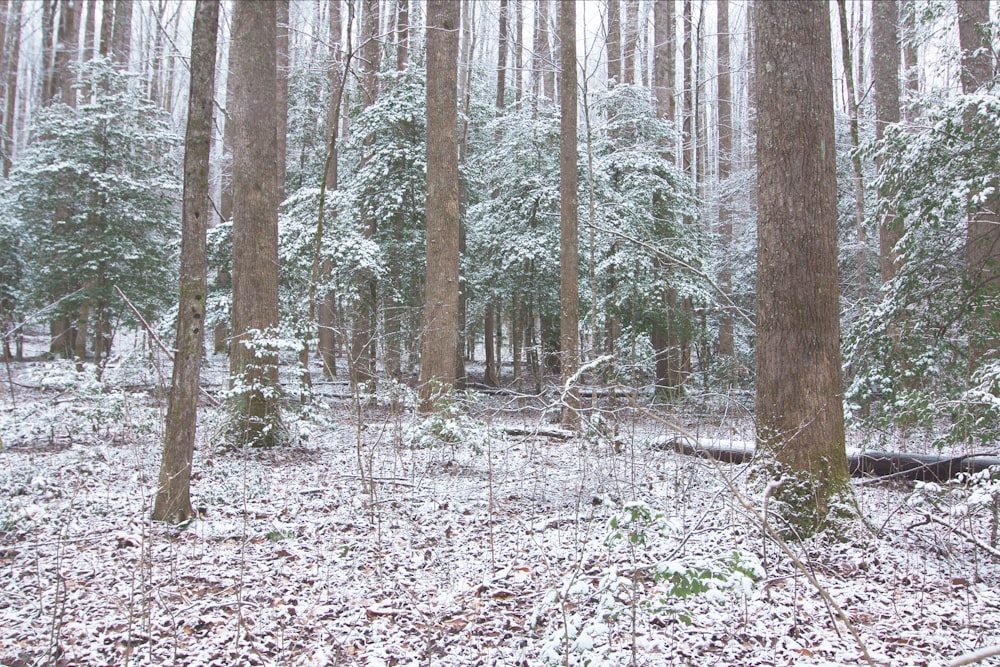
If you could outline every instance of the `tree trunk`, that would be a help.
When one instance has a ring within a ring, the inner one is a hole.
[[[288,125],[289,67],[289,0],[276,0],[276,65],[277,87],[276,101],[277,117],[277,131],[276,135],[277,145],[277,183],[279,204],[285,199],[286,158]]]
[[[484,340],[485,362],[484,384],[491,387],[497,387],[496,360],[494,346],[495,307],[492,299],[486,303],[486,308],[484,326]]]
[[[624,36],[622,54],[622,82],[628,84],[636,84],[638,79],[636,74],[638,33],[639,0],[624,0],[623,12],[624,24]]]
[[[374,393],[376,386],[376,346],[378,303],[377,283],[374,277],[362,276],[357,286],[358,292],[353,315],[351,349],[351,381],[353,386],[363,386],[367,392]],[[359,47],[361,58],[361,87],[362,107],[367,108],[374,104],[378,95],[377,75],[380,65],[381,48],[378,40],[380,11],[379,0],[364,0],[363,5],[361,42]],[[364,215],[361,224],[361,232],[367,239],[374,239],[376,232],[377,221],[369,215]],[[372,136],[364,140],[361,160],[363,165],[368,162]]]
[[[515,27],[513,49],[514,53],[513,74],[513,84],[515,95],[515,108],[520,108],[522,96],[523,70],[523,0],[512,0],[512,9],[511,14],[513,18]]]
[[[201,0],[195,5],[190,62],[191,71],[188,116],[185,143],[181,259],[176,345],[171,388],[169,395],[163,451],[152,519],[158,521],[181,522],[193,515],[190,498],[190,481],[196,429],[201,360],[204,352],[204,327],[207,284],[206,232],[211,210],[208,172],[210,163],[219,5],[218,0]]]
[[[1000,291],[998,276],[1000,272],[1000,194],[995,191],[978,206],[971,203],[968,218],[966,256],[969,283],[972,288],[976,314],[972,315],[970,330],[969,373],[975,372],[984,356],[1000,348],[1000,308],[996,306]],[[972,94],[987,88],[993,77],[994,66],[990,38],[990,0],[957,0],[962,70],[961,75],[963,94]],[[972,110],[966,123],[973,123]]]
[[[559,30],[561,54],[560,97],[560,335],[560,368],[564,388],[579,368],[578,236],[577,109],[576,14],[575,2],[559,4]],[[561,421],[564,426],[575,427],[580,423],[578,390],[574,387],[563,396]]]
[[[426,199],[427,251],[423,337],[420,384],[420,405],[422,412],[434,409],[434,392],[454,386],[458,336],[459,263],[459,213],[457,128],[458,38],[461,16],[458,0],[428,0],[426,105],[427,111],[427,188]]]
[[[621,0],[606,0],[607,22],[608,33],[606,42],[607,58],[607,77],[609,86],[613,82],[622,83],[621,16]],[[660,0],[665,3],[669,0]]]
[[[720,185],[719,204],[719,233],[723,256],[722,267],[719,273],[719,286],[722,293],[722,306],[719,316],[719,355],[731,364],[735,355],[734,340],[734,322],[730,305],[732,274],[730,266],[733,235],[732,213],[730,209],[727,181],[731,172],[734,129],[732,119],[730,45],[728,13],[728,0],[719,0],[717,4],[718,130],[718,181]],[[735,379],[730,375],[729,380]]]
[[[103,56],[107,56],[111,55],[114,19],[114,0],[102,0],[102,18],[99,42],[99,55]]]
[[[81,61],[88,61],[96,56],[95,39],[97,0],[87,0],[86,9],[86,18],[84,32],[83,53]]]
[[[873,36],[872,52],[874,80],[875,110],[875,133],[877,142],[883,139],[886,126],[900,121],[900,102],[899,73],[900,57],[897,2],[873,2]],[[899,259],[894,249],[903,234],[901,220],[890,211],[879,223],[880,261],[882,283],[886,283],[896,275]],[[878,195],[885,200],[893,195],[890,188],[883,187]],[[875,165],[881,173],[881,160]]]
[[[54,95],[58,92],[55,88],[53,54],[54,11],[57,6],[57,0],[42,0],[42,9],[41,22],[42,26],[41,47],[41,60],[42,64],[40,74],[42,86],[42,96],[41,101],[44,106],[50,104]]]
[[[77,61],[78,53],[77,47],[78,41],[79,25],[77,21],[78,14],[75,10],[75,2],[71,0],[61,0],[60,18],[57,41],[55,48],[54,83],[53,94],[58,94],[62,102],[71,107],[76,107],[76,92],[74,88],[74,76],[70,66]]]
[[[275,57],[276,4],[268,2],[239,2],[234,5],[230,74],[234,78],[232,111],[234,132],[233,153],[233,253],[232,344],[230,350],[230,377],[245,388],[233,398],[234,434],[238,444],[270,446],[278,443],[277,356],[272,350],[248,350],[251,331],[263,332],[278,326],[278,262],[277,229],[278,205],[276,136],[277,132],[276,103],[277,87]]]
[[[114,63],[119,67],[126,70],[129,68],[132,24],[133,0],[115,0],[115,5],[112,44],[112,54]]]
[[[837,254],[837,204],[831,44],[828,6],[808,0],[758,3],[754,10],[758,121],[758,211],[756,421],[761,475],[781,485],[771,488],[771,506],[787,531],[803,538],[830,525],[850,506],[840,379],[839,296]]]
[[[409,0],[397,0],[397,9],[396,26],[397,40],[396,67],[397,71],[405,71],[408,65],[409,49]]]
[[[918,58],[918,45],[916,31],[916,14],[918,10],[915,0],[904,1],[903,10],[903,29],[902,40],[904,68],[904,78],[906,94],[906,120],[912,120],[919,116],[918,100],[920,85],[920,72]]]
[[[13,0],[8,18],[8,31],[5,48],[7,55],[7,75],[4,83],[6,87],[3,146],[3,175],[4,181],[9,177],[15,148],[15,127],[16,104],[18,96],[18,73],[20,61],[21,41],[21,24],[23,0]]]
[[[846,0],[838,0],[838,9],[841,39],[842,62],[846,78],[847,98],[851,144],[851,156],[854,173],[854,182],[855,223],[858,247],[856,255],[858,300],[862,300],[866,297],[867,285],[867,234],[865,224],[865,198],[861,155],[858,150],[860,145],[859,124],[859,108],[855,92],[852,51],[850,44],[850,36],[847,19]]]

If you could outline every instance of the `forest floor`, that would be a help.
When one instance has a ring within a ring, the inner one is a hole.
[[[135,361],[112,366],[101,384],[62,361],[13,363],[0,408],[0,665],[842,665],[867,664],[864,650],[877,665],[946,665],[959,656],[1000,643],[1000,563],[987,549],[995,526],[996,491],[984,481],[946,485],[854,484],[863,517],[853,541],[792,541],[790,549],[849,620],[851,627],[733,494],[735,489],[755,507],[763,500],[746,482],[746,468],[687,457],[656,445],[676,434],[660,422],[629,409],[603,408],[605,423],[618,431],[617,442],[596,434],[577,439],[550,438],[537,400],[484,396],[446,420],[420,422],[384,394],[375,407],[346,399],[346,384],[318,384],[311,408],[290,425],[294,442],[270,451],[221,450],[221,414],[205,409],[200,424],[192,494],[201,516],[182,527],[151,523],[149,516],[158,473],[164,400],[146,387],[162,386],[162,375]],[[708,440],[754,440],[746,418],[727,418],[723,412],[697,413],[690,405],[684,409],[652,408]],[[211,357],[214,378],[222,377],[224,357]],[[504,435],[504,426],[517,426],[529,435]]]

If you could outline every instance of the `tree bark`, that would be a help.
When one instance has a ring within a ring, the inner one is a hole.
[[[277,146],[277,182],[279,203],[285,199],[286,157],[287,147],[289,83],[288,75],[289,71],[289,0],[276,0],[276,65],[277,87],[276,101],[277,117],[277,130],[276,134]]]
[[[840,379],[839,296],[837,254],[837,204],[831,44],[828,6],[808,0],[759,3],[754,9],[758,121],[758,209],[756,414],[758,447],[764,454],[759,472],[781,486],[771,488],[772,508],[802,538],[831,525],[849,492]]]
[[[207,285],[206,230],[211,211],[209,184],[210,151],[211,147],[219,5],[218,0],[200,0],[195,6],[190,63],[190,90],[185,144],[181,258],[176,344],[171,389],[169,394],[163,452],[152,518],[157,521],[182,522],[193,515],[190,498],[190,480],[196,430],[201,358],[204,351],[204,328]]]
[[[7,75],[4,83],[6,88],[5,95],[4,135],[3,140],[3,176],[5,180],[9,177],[15,148],[15,125],[16,105],[18,94],[18,73],[20,60],[21,42],[21,27],[23,0],[13,0],[8,18],[8,32],[6,41],[7,65]]]
[[[102,20],[98,47],[99,55],[108,57],[111,53],[113,33],[114,17],[114,4],[113,0],[102,0]]]
[[[624,0],[623,15],[625,27],[622,54],[622,82],[628,84],[636,84],[638,79],[636,74],[638,34],[638,24],[639,4],[638,0]]]
[[[429,0],[427,7],[427,80],[426,97],[427,119],[427,189],[426,196],[427,252],[423,338],[419,395],[421,411],[434,410],[434,393],[454,386],[458,336],[459,265],[459,197],[457,129],[458,38],[460,23],[460,3],[456,0]]]
[[[272,351],[250,350],[246,345],[251,331],[262,332],[278,326],[278,267],[277,222],[278,214],[277,161],[276,76],[275,51],[276,4],[269,2],[239,2],[234,5],[230,74],[233,78],[233,255],[232,342],[230,350],[230,376],[245,388],[233,398],[234,434],[238,444],[270,446],[278,443],[277,356]]]
[[[578,391],[575,387],[566,389],[570,380],[577,373],[579,366],[578,226],[577,193],[578,182],[577,161],[577,73],[576,50],[576,6],[574,2],[560,3],[559,28],[561,54],[560,99],[560,342],[560,366],[564,388],[561,421],[564,426],[576,427],[580,424]]]
[[[397,0],[397,9],[396,28],[397,40],[396,67],[397,71],[403,71],[408,67],[409,47],[409,0]]]
[[[86,61],[92,59],[97,55],[96,51],[95,36],[96,22],[97,0],[87,0],[86,9],[86,18],[84,31],[83,54],[81,61]]]

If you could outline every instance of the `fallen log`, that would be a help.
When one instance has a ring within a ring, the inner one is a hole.
[[[852,477],[879,479],[901,479],[931,482],[944,482],[962,473],[976,473],[994,466],[1000,467],[1000,457],[987,454],[978,454],[958,456],[950,456],[869,450],[848,450],[848,463]],[[732,443],[725,445],[710,442],[698,443],[684,437],[657,438],[652,444],[653,448],[675,451],[685,455],[711,458],[728,463],[742,464],[750,461],[755,453],[753,446],[747,443]]]

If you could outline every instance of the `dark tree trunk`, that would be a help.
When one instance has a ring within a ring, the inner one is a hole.
[[[112,43],[112,54],[115,64],[124,70],[129,68],[132,26],[133,0],[114,0],[115,4]]]
[[[111,53],[113,33],[114,17],[114,0],[102,0],[102,19],[98,49],[101,56],[109,56]]]
[[[171,389],[169,394],[163,452],[152,518],[159,521],[180,522],[191,517],[190,483],[196,428],[201,359],[204,351],[204,329],[207,286],[206,233],[211,208],[208,173],[210,163],[219,5],[218,0],[201,0],[195,5],[190,64],[190,88],[184,162],[184,191],[182,205],[182,241],[176,345]]]
[[[427,84],[426,93],[427,123],[427,187],[426,198],[427,252],[423,338],[421,359],[420,394],[421,410],[433,410],[433,392],[454,386],[455,380],[455,364],[458,342],[459,260],[459,197],[457,127],[458,39],[461,16],[459,2],[455,0],[429,0],[427,22]]]
[[[758,3],[754,9],[758,123],[758,212],[756,412],[758,448],[762,451],[761,474],[781,484],[771,488],[771,505],[789,529],[802,538],[831,525],[831,512],[846,511],[849,492],[840,379],[839,298],[837,255],[837,204],[831,43],[828,5],[805,0]]]
[[[730,264],[733,231],[732,214],[726,192],[726,182],[730,176],[734,130],[732,122],[730,43],[728,12],[728,0],[720,0],[717,4],[718,132],[718,180],[721,186],[719,208],[719,233],[723,256],[722,268],[719,273],[719,287],[722,292],[722,306],[719,316],[719,355],[730,363],[735,354],[734,343],[734,324],[730,303],[732,275]]]
[[[576,17],[576,5],[572,1],[559,4],[559,30],[561,54],[560,95],[560,326],[560,367],[564,388],[579,369],[578,239],[577,106]],[[575,387],[564,393],[561,420],[563,426],[574,427],[580,424],[578,392]]]
[[[621,0],[606,0],[607,26],[608,31],[606,44],[607,56],[607,76],[609,84],[613,81],[618,83],[622,82],[621,22]],[[659,0],[665,4],[670,0]]]

